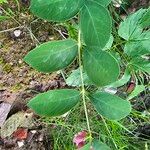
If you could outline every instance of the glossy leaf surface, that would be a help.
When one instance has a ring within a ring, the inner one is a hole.
[[[139,70],[144,72],[148,72],[146,73],[150,74],[150,61],[142,58],[133,58],[135,59],[131,60],[130,64],[131,64],[133,68],[137,71]]]
[[[89,47],[84,50],[84,55],[83,59],[84,63],[84,68],[90,80],[98,86],[105,86],[110,84],[111,83],[115,82],[117,80],[120,73],[119,65],[116,59],[108,53],[97,48],[91,48]]]
[[[103,50],[107,50],[111,48],[113,44],[114,40],[114,39],[113,35],[111,35],[107,43],[103,49]]]
[[[50,21],[64,21],[69,19],[75,16],[79,11],[83,5],[84,4],[84,0],[31,0],[31,4],[30,8],[32,12],[32,13],[41,18]]]
[[[107,43],[110,37],[111,33],[111,26],[112,28],[111,18],[109,13],[107,9],[100,5],[96,3],[91,1],[87,1],[81,11],[80,16],[80,26],[83,39],[86,45],[91,46],[97,46],[103,48]]]
[[[101,5],[106,6],[108,6],[110,4],[111,0],[90,0],[96,2]]]
[[[140,23],[143,28],[148,27],[150,26],[150,6],[146,11],[143,17],[142,18]]]
[[[121,98],[114,95],[108,94],[110,93],[101,92],[97,92],[97,93],[92,94],[90,98],[94,106],[99,114],[107,118],[107,119],[114,120],[119,120],[125,117],[129,114],[131,110],[131,106],[129,101],[121,99]]]
[[[40,94],[35,97],[29,101],[28,106],[32,109],[38,114],[44,116],[57,116],[62,115],[67,112],[75,106],[79,101],[80,97],[79,98],[80,93],[78,91],[69,89],[64,89],[62,90],[57,90],[49,91],[45,93]]]
[[[142,28],[140,25],[140,20],[144,14],[146,10],[145,9],[141,9],[135,13],[130,15],[120,24],[118,32],[119,36],[125,39],[125,40],[129,40],[137,38],[142,32],[143,29]]]
[[[47,73],[50,72],[58,71],[59,70],[66,67],[67,66],[73,61],[77,54],[77,44],[74,40],[68,39],[66,40],[49,42],[42,44],[31,51],[26,55],[24,59],[26,63],[27,63],[39,71]]]
[[[123,76],[117,81],[111,84],[110,87],[116,87],[116,88],[124,85],[129,81],[131,77],[130,73],[128,69],[126,69]]]
[[[126,44],[124,49],[125,53],[126,53],[131,56],[140,56],[145,54],[149,54],[150,52],[150,45],[149,47],[150,43],[150,31],[146,31],[142,33],[136,38],[136,39],[132,41],[128,41]]]

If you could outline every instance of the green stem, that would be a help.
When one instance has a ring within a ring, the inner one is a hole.
[[[79,67],[80,71],[81,85],[82,91],[81,91],[83,103],[85,114],[87,125],[88,130],[89,134],[89,139],[91,143],[92,139],[92,135],[89,122],[88,111],[87,113],[86,99],[85,90],[83,76],[82,63],[81,48],[81,32],[79,29],[78,38],[78,55],[79,59],[78,57],[79,61]]]
[[[20,5],[18,0],[15,0],[16,3],[18,8],[18,12],[20,12]]]

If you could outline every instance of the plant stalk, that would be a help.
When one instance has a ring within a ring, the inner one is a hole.
[[[78,37],[78,53],[79,65],[80,73],[81,83],[81,87],[82,91],[81,91],[83,103],[85,114],[87,125],[88,130],[89,134],[89,141],[92,142],[92,133],[90,127],[88,114],[87,110],[86,101],[85,89],[83,77],[82,61],[81,50],[81,45],[82,47],[81,42],[81,32],[79,28]]]

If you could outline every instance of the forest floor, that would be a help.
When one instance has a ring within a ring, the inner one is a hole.
[[[66,117],[57,118],[54,120],[50,118],[41,118],[33,113],[26,105],[29,99],[30,99],[40,92],[44,92],[53,89],[58,89],[67,87],[65,80],[61,72],[57,72],[50,74],[39,73],[27,65],[23,60],[24,56],[32,49],[39,44],[47,41],[61,39],[68,34],[61,24],[55,24],[49,23],[40,19],[36,19],[29,11],[28,7],[29,7],[28,1],[22,1],[19,4],[14,1],[10,1],[8,5],[7,3],[1,6],[0,7],[0,14],[9,14],[9,18],[0,22],[0,125],[7,121],[8,127],[4,129],[3,134],[0,139],[0,150],[45,150],[60,150],[71,150],[73,136],[78,132],[84,129],[85,125],[84,119],[78,117],[79,114],[81,117],[84,112],[76,108],[70,113],[75,115],[71,120],[70,115]],[[130,122],[123,120],[125,130],[116,124],[108,121],[108,127],[113,130],[112,136],[118,145],[119,143],[123,148],[126,144],[133,145],[133,150],[147,150],[148,146],[150,150],[150,119],[147,114],[150,112],[146,111],[150,108],[150,95],[143,93],[135,100],[134,107],[138,111],[130,116]],[[140,7],[149,5],[144,1],[140,1],[140,5],[135,2],[127,9],[128,13],[133,12]],[[107,132],[104,128],[102,123],[98,123],[97,118],[94,116],[92,120],[96,132],[100,128],[104,133]],[[23,124],[17,124],[15,123],[23,117],[24,119]],[[132,129],[132,134],[126,130],[128,129]],[[67,76],[68,71],[68,70],[63,72]],[[139,103],[143,99],[144,104]],[[58,146],[62,145],[62,147]]]

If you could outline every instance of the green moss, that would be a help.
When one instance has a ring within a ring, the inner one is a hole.
[[[0,83],[0,89],[3,89],[4,86],[3,83]]]
[[[3,58],[1,56],[0,58],[0,64],[1,66],[4,62]]]
[[[7,72],[5,73],[10,73],[12,70],[12,66],[10,64],[6,63],[3,67],[3,71]]]
[[[13,86],[11,88],[12,91],[17,91],[21,89],[22,89],[22,85],[19,83],[18,83]]]

